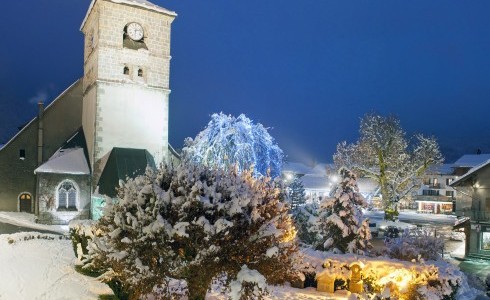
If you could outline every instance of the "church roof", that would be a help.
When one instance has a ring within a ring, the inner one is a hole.
[[[116,187],[118,187],[120,181],[126,181],[128,177],[130,178],[134,178],[145,173],[147,167],[156,168],[153,158],[146,149],[115,148],[112,149],[112,150],[99,180],[98,185],[100,194],[106,195],[112,197],[116,197]]]
[[[168,10],[168,9],[161,7],[146,0],[107,0],[116,3],[122,3],[135,6],[141,7],[150,10],[165,14],[172,16],[177,16],[177,14],[173,11]],[[82,29],[91,11],[97,0],[92,0],[86,15],[81,25],[80,30]]]
[[[89,167],[87,162],[83,148],[71,148],[69,149],[61,149],[54,154],[49,160],[37,168],[34,172],[35,174],[40,173],[72,174],[83,175],[89,175],[90,173]]]

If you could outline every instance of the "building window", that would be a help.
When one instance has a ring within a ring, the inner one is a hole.
[[[450,198],[454,197],[454,191],[446,191],[446,196],[448,197],[452,197]]]
[[[57,210],[77,210],[78,195],[78,191],[74,183],[68,180],[64,180],[59,186],[57,192],[58,205]]]
[[[439,190],[424,190],[422,191],[423,195],[434,196],[439,196]]]
[[[490,232],[482,232],[482,236],[481,247],[482,250],[490,250]]]
[[[129,75],[129,69],[126,65],[123,70],[123,74],[125,75]]]
[[[25,149],[20,149],[19,152],[19,159],[24,160],[26,156],[26,154]]]
[[[142,69],[138,69],[138,77],[143,77],[143,70]]]
[[[453,180],[452,178],[447,178],[446,181],[446,185],[450,185]]]

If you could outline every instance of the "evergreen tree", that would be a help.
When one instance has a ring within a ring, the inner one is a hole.
[[[289,183],[288,190],[289,198],[293,212],[297,210],[300,206],[304,205],[306,200],[305,198],[306,196],[304,187],[302,182],[299,178],[295,177],[290,184]]]
[[[316,223],[318,207],[318,204],[315,202],[309,204],[305,204],[299,207],[293,211],[293,217],[295,222],[295,226],[297,230],[297,236],[299,240],[303,243],[308,245],[312,245],[318,242],[318,237],[317,233],[314,229]]]
[[[319,249],[329,251],[329,250],[353,253],[361,253],[370,246],[369,240],[371,237],[367,221],[362,219],[362,213],[361,209],[367,205],[363,197],[358,190],[355,174],[349,170],[342,168],[339,172],[342,178],[335,191],[332,198],[325,199],[320,204],[316,226],[316,230],[322,238],[315,246]]]
[[[237,117],[230,116],[220,113],[211,115],[211,120],[205,129],[198,134],[194,140],[190,138],[186,139],[182,155],[184,161],[190,162],[206,166],[207,168],[229,170],[236,169],[240,172],[244,170],[253,169],[254,176],[263,176],[270,175],[272,178],[280,176],[284,156],[283,152],[269,134],[266,128],[259,123],[255,124],[243,114]]]

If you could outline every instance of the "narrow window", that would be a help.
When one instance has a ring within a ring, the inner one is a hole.
[[[77,210],[77,203],[78,193],[77,189],[72,182],[66,180],[61,183],[61,184],[58,189],[57,193],[58,199],[58,210]]]
[[[124,75],[129,75],[129,68],[126,66],[125,65],[123,72]]]
[[[143,77],[143,70],[142,69],[138,69],[138,77]]]
[[[26,156],[25,149],[20,149],[19,152],[19,159],[24,160]]]

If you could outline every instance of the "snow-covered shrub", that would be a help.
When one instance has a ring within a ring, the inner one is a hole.
[[[246,300],[251,299],[255,300],[264,298],[264,296],[268,295],[267,284],[265,277],[257,271],[249,269],[247,265],[243,265],[240,271],[238,272],[236,280],[235,280],[230,283],[230,296],[231,300]]]
[[[254,176],[269,175],[274,178],[280,175],[284,156],[283,152],[270,135],[265,127],[259,123],[255,124],[248,118],[242,114],[237,117],[220,113],[211,115],[211,119],[206,128],[197,135],[194,140],[187,138],[182,153],[183,161],[196,163],[212,169],[232,170],[236,169],[240,172],[244,170],[248,170],[253,169]]]
[[[359,192],[355,174],[345,168],[341,168],[339,172],[342,178],[332,198],[324,199],[320,204],[315,230],[322,238],[320,242],[316,244],[316,249],[329,250],[362,254],[371,247],[370,242],[371,236],[367,220],[362,220],[362,208],[368,206],[363,196]]]
[[[89,220],[74,220],[69,223],[69,233],[73,248],[75,254],[78,259],[81,260],[83,255],[87,255],[88,251],[87,247],[90,240],[92,240],[95,234],[96,234],[95,230],[95,221]]]
[[[289,214],[289,209],[274,181],[267,177],[255,178],[251,171],[238,172],[218,170],[207,170],[193,164],[183,164],[175,168],[164,166],[157,172],[148,171],[146,175],[126,182],[120,190],[117,203],[107,203],[105,215],[95,225],[103,234],[95,237],[89,245],[92,266],[105,270],[102,280],[120,283],[119,287],[131,299],[137,299],[144,295],[149,295],[158,291],[163,294],[151,296],[166,299],[171,298],[169,285],[173,279],[186,280],[189,299],[203,299],[214,278],[221,274],[227,274],[228,282],[235,279],[244,264],[260,273],[272,284],[277,284],[293,278],[296,274],[292,266],[293,254],[297,248],[295,237],[296,232]]]
[[[444,248],[444,241],[442,237],[434,235],[431,231],[422,229],[414,229],[410,230],[405,230],[399,238],[390,239],[385,241],[385,243],[387,250],[387,254],[392,258],[409,261],[422,259],[427,260],[436,260],[440,259]]]

